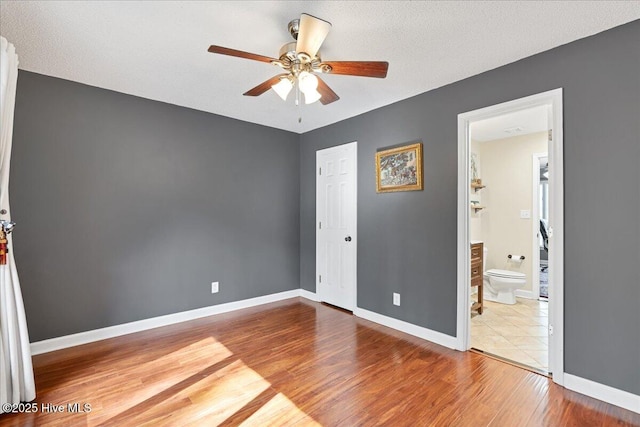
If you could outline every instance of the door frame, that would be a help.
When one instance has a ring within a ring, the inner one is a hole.
[[[554,382],[560,385],[564,385],[564,310],[564,251],[563,158],[563,95],[562,88],[552,90],[463,113],[458,115],[458,194],[457,217],[457,305],[456,348],[462,352],[470,349],[470,314],[469,309],[470,287],[470,239],[469,228],[470,208],[469,191],[470,175],[469,171],[470,135],[469,127],[471,122],[501,115],[511,112],[545,105],[550,106],[549,127],[552,132],[552,141],[549,141],[549,172],[554,178],[549,187],[549,201],[550,205],[549,220],[549,282],[554,285],[550,287],[549,310],[549,367]]]
[[[320,293],[320,285],[319,281],[320,273],[320,244],[319,209],[320,180],[318,179],[320,166],[318,161],[321,153],[331,150],[337,150],[345,148],[349,146],[353,146],[354,152],[353,164],[354,178],[354,193],[355,203],[353,212],[354,216],[354,228],[350,235],[353,241],[354,268],[353,275],[354,273],[353,287],[352,291],[353,295],[352,307],[346,309],[354,312],[357,306],[357,266],[358,262],[357,253],[358,238],[357,233],[357,221],[358,217],[357,212],[358,205],[357,201],[358,191],[358,156],[357,141],[343,144],[322,149],[316,151],[316,164],[315,168],[316,186],[316,213],[315,217],[316,243],[315,247],[316,251],[316,265],[315,274],[316,294],[318,301],[322,301]]]

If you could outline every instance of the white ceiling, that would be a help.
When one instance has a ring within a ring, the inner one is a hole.
[[[534,133],[548,130],[548,106],[539,106],[523,110],[470,123],[470,133],[473,140],[481,142],[495,140]]]
[[[333,123],[596,33],[640,18],[640,1],[366,1],[67,1],[12,1],[0,0],[0,33],[16,46],[22,69],[300,133]],[[318,103],[297,109],[290,98],[285,104],[272,90],[257,98],[241,96],[245,91],[279,72],[269,64],[207,53],[208,45],[215,44],[277,58],[280,45],[291,40],[286,24],[303,12],[331,21],[333,26],[321,50],[324,60],[387,60],[390,64],[387,79],[329,75],[323,78],[342,99],[327,106]]]

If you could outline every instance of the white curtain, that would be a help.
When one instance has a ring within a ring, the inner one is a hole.
[[[22,401],[31,401],[35,399],[35,389],[29,340],[22,296],[14,257],[11,237],[9,237],[8,248],[7,265],[0,265],[0,404],[0,408],[8,403],[18,403]],[[14,111],[18,69],[18,58],[15,52],[15,47],[4,38],[0,37],[1,48],[0,69],[1,84],[0,91],[0,132],[0,220],[11,220],[8,194]],[[2,214],[3,209],[6,213]]]

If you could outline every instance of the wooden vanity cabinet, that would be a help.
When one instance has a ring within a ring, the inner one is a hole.
[[[483,243],[475,243],[471,245],[471,287],[478,287],[477,297],[477,301],[472,304],[471,310],[477,310],[478,314],[482,314],[483,310]]]

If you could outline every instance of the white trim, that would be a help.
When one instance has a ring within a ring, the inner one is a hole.
[[[353,210],[354,218],[354,229],[352,233],[355,242],[353,251],[354,261],[354,269],[353,273],[354,277],[353,294],[353,308],[357,309],[358,279],[358,230],[358,190],[358,145],[357,141],[353,141],[352,143],[355,147],[354,166],[355,176],[353,184],[354,184],[354,197],[355,201]]]
[[[569,389],[613,405],[638,413],[640,413],[640,396],[632,393],[621,390],[599,383],[566,373],[564,375],[564,386]]]
[[[31,349],[32,355],[40,354],[142,331],[192,320],[209,316],[238,310],[297,297],[301,297],[316,302],[320,301],[317,294],[303,289],[296,289],[279,293],[238,301],[221,304],[132,322],[45,340],[31,343]],[[406,322],[356,307],[353,315],[449,348],[456,349],[456,338],[451,336]]]
[[[549,195],[549,221],[548,228],[554,232],[549,237],[549,262],[548,266],[549,278],[549,324],[553,326],[554,334],[549,337],[549,363],[554,382],[560,385],[564,385],[564,198],[563,145],[563,99],[562,88],[548,92],[552,107],[549,111],[549,126],[553,134],[552,139],[549,143]]]
[[[516,297],[519,297],[527,299],[538,299],[534,291],[520,289],[516,289],[515,292]]]
[[[393,329],[403,332],[451,349],[457,349],[457,339],[454,337],[400,320],[383,315],[357,307],[356,307],[353,313],[356,316]]]
[[[302,296],[301,288],[278,293],[232,302],[185,311],[132,322],[64,336],[30,343],[32,355],[40,354],[97,341],[146,330],[178,323],[218,314],[224,313],[287,299]]]
[[[469,249],[470,245],[469,228],[469,147],[470,141],[469,126],[471,122],[501,115],[511,112],[549,104],[549,127],[553,132],[553,141],[549,142],[549,169],[554,178],[550,183],[549,193],[550,205],[549,226],[553,228],[553,238],[549,238],[549,269],[550,273],[549,282],[553,284],[549,301],[549,320],[554,329],[554,334],[550,336],[549,360],[554,382],[560,385],[564,383],[564,348],[563,329],[564,325],[563,310],[564,303],[563,240],[563,160],[562,156],[563,144],[563,131],[562,88],[463,113],[458,115],[458,178],[457,247],[457,309],[456,348],[466,352],[470,347],[470,315],[468,307],[470,283]]]
[[[319,302],[320,300],[317,294],[317,293],[305,290],[306,289],[300,289],[300,297],[302,297],[315,302]]]
[[[457,313],[456,333],[457,341],[456,350],[467,351],[470,347],[470,315],[469,311],[470,291],[470,238],[469,234],[470,208],[469,186],[470,182],[470,153],[470,142],[469,127],[470,119],[465,119],[462,113],[458,118],[458,192],[457,215]]]

